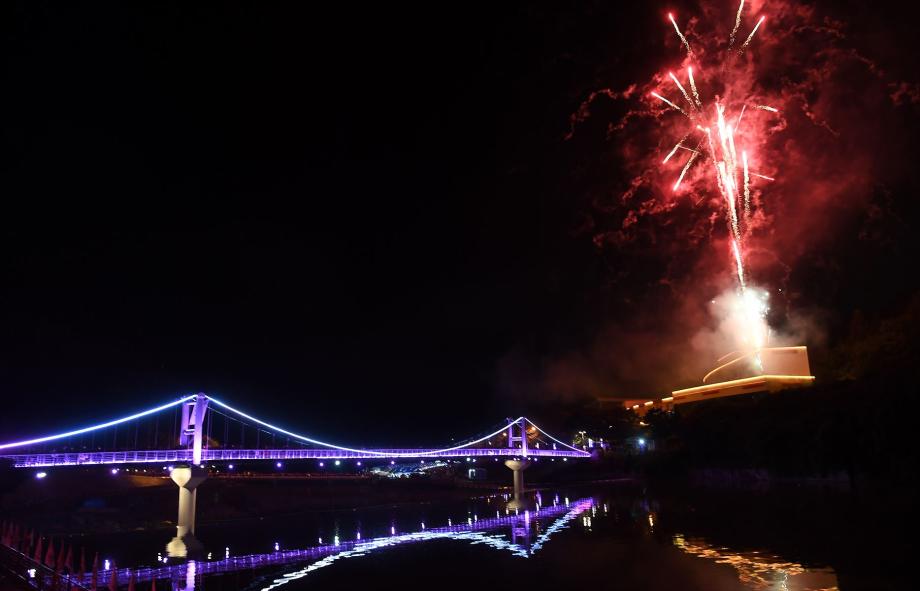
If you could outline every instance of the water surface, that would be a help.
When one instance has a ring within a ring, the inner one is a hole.
[[[381,506],[350,511],[315,512],[287,517],[200,525],[196,534],[205,547],[200,559],[175,563],[167,559],[165,549],[168,535],[161,531],[100,536],[87,540],[120,568],[128,565],[143,590],[155,577],[158,589],[271,590],[354,589],[371,585],[380,588],[466,588],[512,584],[522,588],[611,589],[662,591],[675,589],[812,591],[857,588],[888,588],[885,577],[876,578],[877,586],[841,585],[838,566],[851,558],[842,555],[840,535],[828,524],[839,523],[838,505],[818,498],[791,504],[780,496],[746,493],[655,496],[634,485],[608,484],[527,493],[517,504],[506,495],[489,495],[458,502],[439,502]],[[127,584],[128,571],[122,571],[120,582]],[[801,514],[816,516],[804,524]]]

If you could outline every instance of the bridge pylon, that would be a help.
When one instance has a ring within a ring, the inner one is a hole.
[[[196,467],[201,464],[202,455],[203,426],[208,404],[208,397],[203,393],[199,393],[192,399],[182,404],[182,420],[179,438],[179,445],[187,446],[191,443],[193,447],[193,463]]]
[[[507,436],[509,448],[515,448],[515,444],[519,444],[522,456],[526,458],[528,455],[526,419],[522,417],[518,419],[509,422]]]
[[[513,482],[514,500],[509,504],[518,507],[522,505],[520,497],[523,491],[523,471],[531,464],[528,460],[527,425],[527,420],[523,417],[509,423],[508,428],[508,448],[515,448],[517,443],[521,452],[522,459],[509,459],[504,462],[506,466],[513,471]]]

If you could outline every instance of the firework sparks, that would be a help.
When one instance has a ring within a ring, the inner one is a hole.
[[[765,16],[761,16],[757,23],[751,32],[746,40],[741,47],[741,51],[745,50],[752,39],[760,26],[765,20]]]
[[[746,327],[743,331],[745,343],[748,348],[758,352],[767,344],[768,334],[768,329],[764,318],[768,311],[767,294],[761,290],[755,289],[749,289],[742,292],[741,303],[743,311],[743,321]],[[760,362],[755,354],[755,361]]]
[[[699,148],[700,144],[698,144],[696,149],[691,151],[693,152],[687,161],[680,174],[673,188],[674,191],[676,192],[680,185],[684,177],[695,159],[699,153]]]
[[[734,134],[731,126],[727,126],[727,133],[728,143],[730,152],[731,165],[733,170],[737,168],[737,164],[738,160],[734,140]]]
[[[691,66],[687,69],[689,81],[694,98],[697,108],[701,108],[702,104],[693,76],[693,71]]]
[[[733,46],[735,41],[736,35],[741,23],[741,18],[742,12],[744,5],[744,0],[741,0],[737,13],[734,26],[730,35],[729,48]]]
[[[716,162],[719,180],[722,186],[722,191],[728,201],[730,224],[735,241],[740,241],[741,235],[737,212],[737,183],[736,162],[732,127],[725,125],[724,114],[725,106],[716,101],[715,106],[721,159]],[[711,157],[716,158],[716,153],[713,149]]]
[[[678,142],[667,155],[664,159],[662,163],[663,164],[667,163],[670,159],[677,151],[681,146]]]
[[[693,66],[688,66],[687,73],[690,89],[690,94],[673,72],[667,73],[691,108],[689,112],[655,91],[650,94],[690,119],[694,127],[675,144],[661,164],[667,164],[681,149],[691,152],[684,163],[672,188],[677,193],[699,155],[712,162],[716,187],[724,200],[734,266],[737,277],[740,301],[744,302],[744,319],[739,341],[747,347],[759,348],[765,346],[768,331],[766,323],[766,295],[755,295],[747,283],[743,247],[746,236],[751,232],[752,208],[751,176],[773,181],[774,178],[750,171],[745,139],[750,139],[757,128],[749,125],[744,136],[736,136],[748,103],[739,100],[740,108],[733,125],[727,122],[731,103],[725,98],[715,97],[711,104],[713,109],[705,108],[693,72]],[[734,45],[744,12],[744,0],[739,5],[729,41],[729,49]],[[668,16],[690,59],[696,59],[686,38],[680,30],[672,14]],[[738,51],[735,56],[747,48],[766,17],[761,16]],[[697,131],[702,135],[695,150],[685,145],[688,135]],[[768,105],[756,104],[752,108],[778,114],[778,109]],[[704,143],[709,149],[700,150]],[[743,142],[736,147],[738,140]]]
[[[687,138],[691,134],[689,132],[683,136],[677,143],[664,159],[662,164],[666,164],[675,153],[676,153],[679,148],[683,148],[682,144]]]
[[[692,55],[692,51],[687,40],[680,30],[674,18],[672,13],[669,13],[668,16],[676,32],[687,51],[688,55]]]
[[[678,79],[675,76],[672,72],[669,72],[669,75],[676,85],[688,103],[690,104],[691,108],[695,108],[696,106],[694,102],[690,97],[685,89]]]
[[[655,92],[649,93],[656,98],[657,98],[676,110],[689,117],[689,115],[680,107],[664,97],[659,94]]]
[[[736,240],[732,240],[733,253],[735,258],[737,270],[737,274],[742,291],[745,289],[744,273],[744,269],[741,257],[740,248]]]
[[[739,115],[736,121],[735,127],[736,131],[740,127],[740,123],[745,111],[746,105],[742,105]]]
[[[744,180],[744,210],[746,219],[750,219],[750,200],[749,177],[748,159],[746,151],[742,151],[743,170]]]

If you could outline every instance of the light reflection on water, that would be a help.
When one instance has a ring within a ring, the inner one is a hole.
[[[322,538],[318,539],[320,545],[298,550],[279,551],[275,542],[275,552],[230,557],[230,547],[225,547],[225,559],[217,560],[198,561],[192,560],[183,563],[157,567],[117,569],[116,578],[119,584],[124,584],[133,578],[138,584],[163,579],[171,581],[171,588],[190,591],[196,588],[195,582],[201,577],[292,564],[309,563],[273,581],[266,589],[272,589],[303,577],[340,559],[364,556],[379,550],[407,544],[415,544],[444,539],[466,542],[508,552],[513,556],[528,558],[541,549],[551,536],[567,527],[568,523],[593,506],[593,498],[584,498],[571,503],[553,506],[502,517],[483,519],[470,519],[455,526],[449,518],[447,527],[426,529],[422,522],[420,531],[398,534],[395,526],[390,526],[390,535],[364,540],[358,535],[354,541],[340,541],[339,536],[334,536],[332,545],[322,545]],[[100,580],[110,580],[112,573],[107,569],[100,573]],[[541,519],[555,519],[545,530],[541,525]]]
[[[482,544],[497,550],[508,551],[516,557],[529,558],[538,551],[553,534],[567,527],[568,523],[593,505],[592,499],[585,499],[575,503],[573,508],[555,521],[531,543],[530,515],[528,510],[524,513],[525,523],[523,528],[512,525],[512,542],[500,534],[490,535],[481,531],[458,532],[448,531],[435,531],[419,532],[386,538],[380,538],[364,543],[354,545],[352,549],[336,553],[295,571],[286,573],[280,578],[276,578],[267,586],[263,587],[263,591],[268,591],[304,577],[310,573],[332,564],[338,559],[365,556],[374,551],[402,544],[424,542],[441,539],[470,542],[475,545]]]
[[[201,537],[213,552],[209,559],[173,564],[118,570],[117,580],[123,589],[133,576],[143,589],[156,579],[158,588],[194,590],[206,586],[214,590],[241,589],[266,591],[284,586],[292,591],[326,585],[330,580],[361,581],[361,572],[340,559],[368,557],[378,570],[399,562],[398,557],[409,551],[421,567],[417,575],[420,581],[430,560],[449,567],[457,561],[456,548],[429,543],[445,540],[490,551],[473,558],[473,568],[482,565],[513,569],[539,588],[541,566],[561,559],[564,563],[578,561],[583,571],[602,578],[615,571],[619,578],[627,562],[643,555],[639,570],[651,568],[656,582],[647,581],[646,572],[633,578],[633,584],[650,589],[669,589],[691,571],[710,583],[698,588],[726,590],[777,591],[829,591],[838,589],[837,575],[829,568],[812,568],[766,551],[743,551],[719,545],[691,530],[676,529],[668,512],[658,513],[658,503],[643,495],[623,497],[604,493],[592,496],[545,493],[529,495],[525,506],[508,509],[500,496],[469,501],[465,506],[437,503],[386,508],[384,512],[360,511],[322,517],[306,529],[295,522],[279,528],[277,523],[226,529],[209,530]],[[630,579],[619,579],[624,589],[633,588]],[[111,572],[101,572],[99,580],[110,581]],[[670,573],[671,581],[662,583],[661,572]],[[598,553],[596,558],[585,558],[590,551]],[[322,569],[319,578],[307,577]],[[290,544],[283,542],[285,534],[291,536]],[[618,548],[627,550],[616,559]],[[323,531],[332,535],[314,537]],[[260,547],[271,551],[258,554]],[[240,575],[249,582],[240,584]]]
[[[757,551],[737,552],[725,547],[716,547],[699,538],[686,538],[681,534],[674,534],[673,544],[686,553],[721,564],[728,564],[737,571],[739,580],[747,588],[758,591],[764,590],[799,591],[838,591],[836,575],[832,569],[806,569],[803,565],[783,559],[774,555]],[[653,517],[650,513],[649,517],[650,523]]]

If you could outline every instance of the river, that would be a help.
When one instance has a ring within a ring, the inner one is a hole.
[[[651,492],[636,483],[610,482],[528,492],[516,503],[507,494],[481,494],[466,500],[380,505],[351,510],[316,511],[279,517],[199,524],[196,534],[204,548],[195,560],[169,559],[166,550],[169,534],[162,529],[72,538],[73,542],[99,550],[101,564],[118,567],[122,587],[134,576],[138,589],[148,589],[155,578],[159,589],[269,590],[348,589],[366,587],[415,589],[425,587],[468,589],[499,584],[528,588],[657,590],[809,590],[898,588],[895,574],[867,563],[874,560],[847,540],[847,514],[852,500],[844,493],[820,491],[752,492]]]

